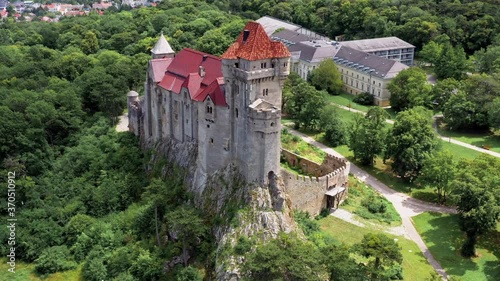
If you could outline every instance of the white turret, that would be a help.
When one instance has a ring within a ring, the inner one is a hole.
[[[168,42],[164,36],[162,32],[161,35],[159,39],[151,51],[153,59],[164,58],[173,58],[175,54],[174,50],[173,50]]]

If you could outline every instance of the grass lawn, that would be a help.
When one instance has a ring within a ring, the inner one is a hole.
[[[429,264],[415,243],[400,236],[396,236],[387,234],[389,237],[398,239],[398,244],[402,247],[403,263],[403,276],[405,281],[420,281],[425,280],[430,277],[434,270]],[[380,231],[368,228],[359,227],[332,216],[329,216],[318,221],[322,232],[332,235],[339,241],[348,245],[351,245],[360,242],[365,234]]]
[[[457,215],[450,215],[431,213],[423,213],[413,218],[415,226],[425,242],[432,254],[436,259],[444,268],[448,274],[459,277],[461,281],[465,281],[500,280],[500,230],[497,226],[497,230],[480,237],[477,249],[479,256],[472,259],[467,259],[460,256],[460,248],[465,239],[465,234],[459,230]]]
[[[455,144],[447,142],[448,141],[441,140],[442,148],[447,150],[451,152],[452,153],[455,160],[459,160],[462,158],[469,159],[473,159],[477,157],[482,154],[481,152],[474,150]]]
[[[442,126],[438,126],[438,131],[441,135],[446,137],[450,137],[459,141],[480,147],[485,146],[489,146],[491,151],[500,152],[500,135],[495,135],[488,131],[481,132],[467,131],[449,131],[446,127]]]
[[[375,190],[352,176],[349,176],[349,188],[348,199],[342,204],[342,208],[363,218],[375,224],[385,223],[386,226],[394,226],[401,225],[401,218],[392,204]],[[385,205],[385,211],[373,213],[366,207],[369,205],[374,205],[374,203]]]
[[[281,144],[283,148],[310,160],[320,164],[322,163],[326,156],[326,153],[320,149],[314,146],[307,143],[298,137],[291,134],[287,134],[281,133]]]
[[[7,262],[6,258],[0,258],[0,281],[65,281],[83,281],[83,277],[81,275],[82,265],[78,266],[76,269],[68,271],[63,272],[59,272],[42,277],[35,274],[35,265],[16,261],[16,266],[14,274],[8,272],[9,266],[6,262]]]
[[[367,112],[371,106],[367,106],[358,104],[353,101],[352,101],[355,96],[344,92],[339,95],[327,95],[326,100],[329,103],[334,103],[340,105],[349,107],[349,106],[354,109],[362,111]]]

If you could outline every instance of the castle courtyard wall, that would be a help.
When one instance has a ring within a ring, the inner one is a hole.
[[[300,166],[305,171],[316,172],[319,176],[309,176],[296,174],[283,168],[281,170],[281,176],[285,184],[286,190],[291,200],[292,208],[307,212],[313,216],[319,214],[321,210],[327,207],[327,199],[326,192],[336,187],[346,187],[345,191],[339,194],[338,201],[342,201],[347,194],[348,176],[350,169],[350,163],[337,157],[328,154],[324,162],[320,164],[311,161],[289,151],[282,149],[282,156],[287,160],[295,160]],[[319,171],[328,171],[321,174],[318,174]]]

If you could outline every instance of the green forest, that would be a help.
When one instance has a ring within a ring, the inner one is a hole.
[[[60,22],[16,22],[12,16],[0,21],[0,178],[3,184],[9,182],[8,173],[15,171],[15,193],[16,245],[1,243],[2,264],[14,246],[18,273],[13,278],[2,272],[0,280],[151,280],[214,280],[217,247],[213,227],[222,221],[193,207],[192,196],[185,188],[182,175],[187,172],[160,159],[152,166],[153,151],[141,151],[137,137],[127,133],[117,133],[114,127],[126,108],[126,94],[130,89],[142,93],[150,51],[162,32],[175,51],[188,47],[220,56],[235,39],[247,21],[267,15],[290,21],[331,37],[343,35],[346,40],[390,36],[396,36],[415,45],[418,51],[452,47],[470,63],[468,69],[477,74],[463,83],[464,91],[478,91],[477,95],[456,95],[456,106],[443,111],[458,112],[467,105],[471,117],[454,127],[500,127],[500,115],[485,113],[492,108],[499,109],[500,33],[500,12],[497,1],[397,0],[393,1],[303,0],[277,1],[241,0],[165,0],[153,8],[110,10],[101,15],[93,12],[86,16],[61,18]],[[402,278],[402,258],[398,244],[384,235],[368,234],[359,243],[348,247],[334,238],[320,233],[318,223],[306,214],[297,213],[295,218],[307,238],[284,234],[266,245],[243,236],[233,249],[224,249],[223,253],[247,257],[241,273],[246,280],[385,280]],[[0,194],[0,217],[9,217],[7,187]],[[473,175],[461,174],[463,178],[481,179],[481,166],[490,160],[479,160],[468,165],[475,166]],[[448,80],[436,95],[448,99],[452,81]],[[315,105],[310,105],[310,112],[304,114],[307,125],[314,124]],[[0,241],[9,241],[9,229],[1,227]],[[463,78],[444,72],[443,77],[459,80]],[[436,63],[424,51],[422,56],[431,63]],[[168,262],[178,256],[185,257],[176,263]],[[63,277],[54,277],[57,272],[67,272]],[[499,180],[491,178],[493,184]]]

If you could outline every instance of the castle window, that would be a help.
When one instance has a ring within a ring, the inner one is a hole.
[[[263,89],[263,96],[267,96],[268,94],[268,89],[266,88],[267,89]]]
[[[207,113],[211,114],[213,112],[213,108],[211,106],[207,106]]]
[[[238,110],[236,107],[235,112],[236,118],[238,118],[239,114]]]
[[[273,127],[275,123],[273,122],[271,122],[270,126]]]
[[[214,142],[213,138],[210,138],[210,143],[213,144]]]
[[[261,63],[261,68],[267,68],[267,63]]]
[[[210,128],[210,126],[211,125],[207,124],[207,128]]]
[[[235,68],[239,68],[239,63],[235,63],[234,66]]]
[[[274,68],[275,66],[274,62],[273,64],[272,62],[271,67]]]

